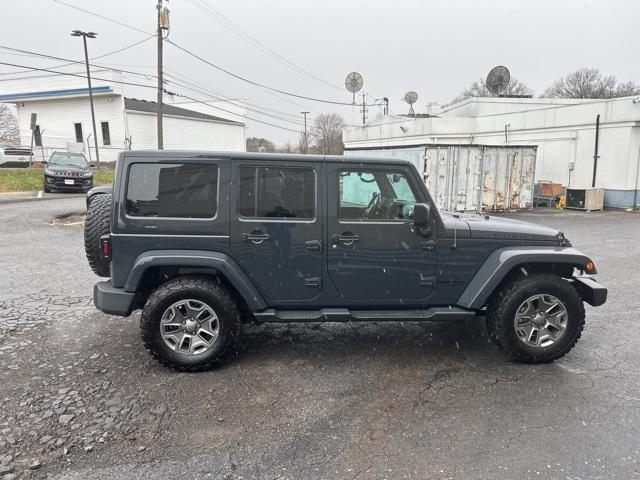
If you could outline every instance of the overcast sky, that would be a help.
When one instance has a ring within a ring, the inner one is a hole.
[[[352,98],[343,87],[346,73],[357,70],[364,76],[364,90],[372,100],[386,96],[391,100],[391,113],[405,113],[409,108],[400,100],[406,91],[415,90],[420,95],[415,111],[424,111],[428,102],[446,102],[497,64],[507,65],[514,76],[529,84],[538,95],[556,78],[583,65],[597,67],[624,80],[640,81],[639,40],[640,1],[632,0],[575,1],[571,0],[361,0],[168,0],[171,13],[170,39],[208,60],[244,77],[284,90],[308,96],[347,102]],[[3,23],[0,44],[75,59],[82,59],[81,41],[68,35],[72,29],[94,30],[100,35],[90,42],[90,56],[96,56],[144,39],[145,34],[87,14],[49,0],[0,0]],[[273,95],[233,78],[167,45],[165,49],[165,66],[230,98],[243,98],[259,108],[267,108],[280,119],[249,112],[249,116],[298,131],[299,123],[302,109],[317,113],[335,111],[341,113],[349,124],[360,119],[356,109]],[[151,33],[155,30],[155,0],[63,0]],[[121,64],[122,68],[154,74],[156,61],[155,42],[149,41],[134,48],[99,60],[102,64]],[[327,84],[282,63],[236,35],[198,7],[198,3],[207,4],[267,47],[299,67],[323,79]],[[247,136],[264,136],[280,144],[297,140],[297,134],[248,120]],[[8,54],[0,49],[0,61],[42,66],[54,65],[60,62]],[[131,91],[131,95],[152,100],[156,92],[141,88]],[[152,84],[153,80],[127,77],[131,80]],[[0,73],[16,69],[0,65]],[[180,90],[201,99],[205,96]],[[370,115],[375,116],[377,109],[372,107]],[[176,85],[167,88],[181,90]]]

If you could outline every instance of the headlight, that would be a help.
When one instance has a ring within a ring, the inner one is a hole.
[[[44,173],[48,175],[55,175],[55,172],[49,169],[46,169],[45,167]]]
[[[92,176],[92,172],[84,172],[83,175],[84,178],[90,178]]]

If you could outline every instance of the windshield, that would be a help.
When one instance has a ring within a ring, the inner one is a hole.
[[[80,154],[63,153],[59,154],[52,154],[49,164],[52,165],[66,165],[82,167],[87,167],[88,165],[87,161],[84,155]]]

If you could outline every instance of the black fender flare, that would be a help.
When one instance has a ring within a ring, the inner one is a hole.
[[[566,247],[543,246],[539,247],[504,247],[493,252],[484,262],[457,301],[457,305],[469,309],[479,309],[483,307],[490,296],[514,267],[525,264],[562,264],[579,267],[591,261],[587,256],[575,248]]]
[[[267,304],[260,293],[240,267],[230,256],[220,252],[193,250],[153,250],[144,252],[137,257],[124,285],[124,291],[129,292],[136,292],[145,272],[150,268],[159,267],[179,267],[211,269],[221,273],[233,286],[237,290],[251,310],[261,310],[267,308]]]

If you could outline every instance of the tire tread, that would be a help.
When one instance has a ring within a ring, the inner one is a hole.
[[[585,312],[582,300],[576,289],[564,279],[556,275],[548,273],[533,273],[526,277],[515,280],[504,286],[493,298],[487,310],[487,328],[493,343],[513,361],[523,363],[549,363],[566,355],[576,344],[580,338],[585,326]],[[561,349],[551,353],[534,354],[520,348],[516,340],[511,339],[506,329],[513,320],[510,310],[514,307],[513,303],[522,292],[538,287],[542,284],[549,288],[549,294],[556,292],[561,292],[567,295],[574,305],[568,306],[573,312],[572,320],[579,324],[569,332],[570,337],[565,339]]]

